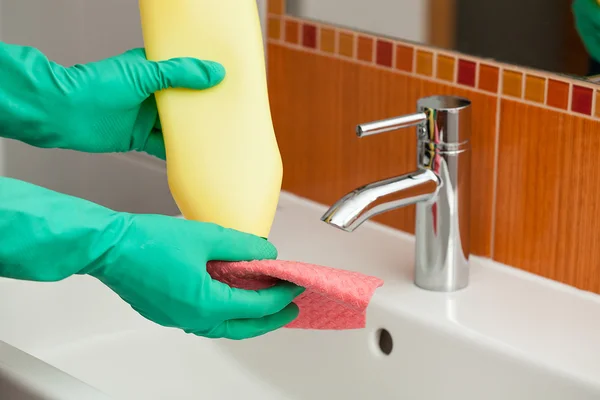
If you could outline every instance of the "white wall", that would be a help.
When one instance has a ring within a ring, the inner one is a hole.
[[[179,213],[169,193],[164,162],[138,153],[123,155],[95,155],[63,150],[39,149],[14,141],[5,141],[4,163],[0,173],[30,182],[62,192],[85,198],[118,210],[134,212]],[[52,59],[66,65],[89,62],[114,55],[131,48],[143,45],[137,0],[0,0],[0,40],[37,47]],[[258,0],[264,15],[265,0]]]
[[[428,32],[428,16],[429,0],[287,0],[287,8],[292,14],[311,19],[318,20],[369,32],[375,34],[384,35],[419,42],[426,42]]]

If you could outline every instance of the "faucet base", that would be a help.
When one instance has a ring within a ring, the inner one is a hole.
[[[456,292],[462,290],[468,287],[469,283],[468,275],[466,279],[458,279],[454,282],[450,279],[451,284],[446,283],[449,281],[436,283],[427,282],[427,280],[421,279],[414,279],[414,284],[418,287],[425,290],[436,292],[447,292],[445,293]]]

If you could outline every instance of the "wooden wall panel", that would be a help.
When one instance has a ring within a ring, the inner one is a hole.
[[[331,57],[315,55],[278,45],[269,44],[269,88],[274,124],[284,164],[284,189],[325,204],[331,204],[347,192],[361,185],[381,179],[409,172],[416,168],[416,134],[413,128],[360,139],[354,133],[356,124],[413,112],[419,97],[438,94],[454,94],[466,96],[473,101],[473,146],[472,251],[479,255],[490,256],[492,210],[496,104],[496,97],[464,89],[456,90],[450,86],[426,80],[413,78]],[[380,215],[376,220],[411,233],[414,233],[415,213],[414,206]]]
[[[495,235],[495,258],[499,261],[584,289],[600,293],[600,172],[597,154],[600,144],[600,122],[504,99],[501,108],[496,228]]]

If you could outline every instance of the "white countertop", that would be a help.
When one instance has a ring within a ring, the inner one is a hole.
[[[252,399],[314,398],[315,393],[341,393],[338,383],[345,380],[352,383],[343,388],[350,397],[374,392],[379,399],[396,399],[401,392],[407,398],[438,399],[441,394],[453,392],[449,400],[494,399],[597,399],[600,394],[600,296],[580,290],[478,257],[472,257],[470,287],[456,293],[439,293],[422,290],[413,284],[414,237],[369,221],[350,234],[331,227],[318,220],[328,207],[283,192],[270,237],[279,250],[279,258],[306,262],[357,271],[382,278],[386,283],[377,290],[367,311],[367,329],[347,332],[320,332],[283,329],[255,340],[236,342],[206,340],[160,327],[142,318],[96,280],[85,276],[76,276],[61,282],[44,284],[0,279],[0,339],[45,361],[102,390],[160,399],[171,390],[169,383],[178,385],[179,398],[193,398],[200,387],[206,396],[219,394],[221,399],[238,398],[241,390]],[[378,328],[387,328],[394,336],[394,352],[384,360],[371,342]],[[238,386],[226,386],[224,375],[231,375]],[[298,387],[296,376],[305,376],[306,386]],[[134,371],[132,376],[123,375],[122,369]]]

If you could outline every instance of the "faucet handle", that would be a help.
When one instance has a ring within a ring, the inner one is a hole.
[[[357,125],[356,130],[357,137],[363,137],[410,127],[416,126],[426,121],[428,116],[423,112],[416,113],[382,120]]]

